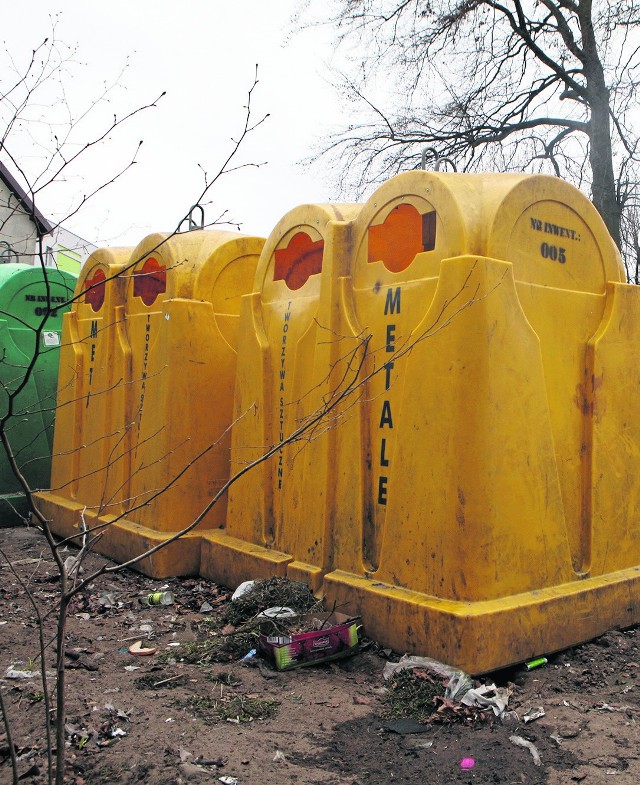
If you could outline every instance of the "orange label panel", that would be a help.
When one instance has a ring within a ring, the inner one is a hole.
[[[275,258],[274,281],[284,280],[289,290],[296,290],[301,288],[311,276],[321,272],[324,247],[324,240],[312,241],[308,234],[304,232],[298,232],[292,237],[287,248],[275,250]]]
[[[436,234],[436,214],[434,210],[421,215],[412,204],[400,204],[392,210],[382,224],[368,227],[368,262],[381,261],[390,272],[400,272],[408,268],[418,253],[435,249]]]
[[[90,280],[86,280],[84,302],[90,305],[93,311],[96,312],[100,310],[104,302],[105,296],[105,284],[106,276],[103,270],[98,269]]]
[[[166,267],[159,264],[155,258],[149,256],[141,270],[134,272],[134,297],[140,297],[146,306],[151,306],[155,301],[158,295],[166,292]]]

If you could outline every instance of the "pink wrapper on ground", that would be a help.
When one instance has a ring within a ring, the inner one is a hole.
[[[260,650],[275,666],[278,670],[285,670],[333,660],[353,655],[358,651],[358,628],[356,623],[343,614],[334,612],[327,619],[321,619],[322,629],[286,636],[261,636],[259,642]],[[302,622],[317,619],[316,615],[312,617],[303,617]]]

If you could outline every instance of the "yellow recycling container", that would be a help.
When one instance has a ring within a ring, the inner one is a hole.
[[[355,414],[337,430],[334,570],[324,576],[327,597],[362,614],[368,633],[388,645],[437,657],[473,672],[486,671],[584,640],[614,625],[638,621],[628,594],[637,590],[640,571],[640,538],[633,537],[638,482],[632,478],[640,436],[640,419],[629,412],[622,368],[637,367],[638,342],[626,339],[633,331],[631,310],[638,305],[635,290],[625,285],[619,256],[594,208],[579,191],[552,177],[448,174],[417,172],[394,177],[373,194],[354,224],[351,287],[343,287],[341,335],[370,333],[364,393]],[[615,508],[622,497],[629,499],[623,514]],[[610,453],[620,448],[624,455],[611,464]]]
[[[59,504],[62,533],[77,532],[82,520],[104,531],[96,546],[122,562],[163,542],[206,510],[197,530],[137,566],[155,576],[196,572],[229,585],[274,574],[304,581],[349,613],[360,614],[369,635],[399,650],[427,654],[477,674],[576,644],[610,628],[640,622],[640,409],[633,401],[640,384],[640,289],[626,285],[619,255],[593,205],[578,190],[551,176],[410,172],[389,180],[362,206],[303,206],[289,212],[266,240],[200,232],[169,239],[155,234],[137,247],[128,277],[112,295],[102,323],[118,325],[108,345],[113,367],[97,371],[90,361],[103,353],[90,290],[68,319],[83,346],[69,354],[66,399],[75,413],[56,427],[55,487],[41,502],[53,519]],[[100,411],[93,380],[109,393],[121,377],[125,384]],[[209,511],[208,504],[229,477],[237,477],[224,498]],[[81,406],[103,417],[96,430]],[[84,478],[100,477],[99,491]]]
[[[93,516],[111,512],[115,496],[124,485],[129,472],[124,444],[125,429],[118,412],[123,411],[128,371],[127,359],[116,350],[123,327],[124,279],[121,275],[131,255],[132,248],[104,248],[96,251],[89,257],[77,281],[72,308],[64,317],[54,439],[54,456],[51,472],[51,488],[37,495],[40,509],[51,522],[52,530],[60,535],[75,537]]]
[[[334,380],[331,369],[337,366],[339,342],[335,340],[339,280],[346,272],[351,219],[357,214],[357,205],[305,205],[290,211],[275,227],[265,245],[256,274],[254,292],[243,299],[232,443],[232,474],[246,471],[230,489],[226,529],[206,532],[202,538],[202,574],[232,586],[247,578],[278,574],[301,580],[318,589],[329,566],[333,536],[332,492],[328,486],[333,456],[332,402],[330,396]],[[253,468],[248,468],[272,449],[274,456]],[[292,442],[277,447],[293,436]]]
[[[95,503],[84,515],[90,529],[101,533],[95,549],[123,563],[153,547],[166,546],[135,564],[136,568],[155,577],[198,573],[200,553],[199,535],[195,530],[176,542],[169,542],[174,534],[198,520],[197,531],[219,526],[225,522],[225,495],[207,512],[207,507],[228,479],[230,434],[235,374],[239,308],[242,295],[251,288],[264,239],[220,231],[196,231],[172,236],[154,233],[143,240],[133,252],[124,277],[123,312],[110,362],[128,367],[123,386],[116,385],[108,404],[117,423],[117,449],[108,456],[127,469],[116,483],[107,477],[99,500],[106,499],[109,506]],[[84,470],[110,474],[110,463],[100,462]]]

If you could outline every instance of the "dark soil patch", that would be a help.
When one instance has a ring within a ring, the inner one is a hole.
[[[296,757],[295,762],[301,766],[314,768],[321,765],[327,770],[350,778],[352,785],[387,785],[392,782],[402,785],[416,785],[420,783],[480,783],[545,785],[549,766],[571,769],[576,763],[575,757],[548,740],[538,731],[528,728],[525,736],[537,746],[545,766],[536,767],[529,752],[514,746],[508,737],[514,733],[499,723],[487,722],[466,730],[463,736],[456,726],[431,726],[423,733],[404,736],[387,731],[378,719],[364,718],[339,724],[327,738],[322,740],[322,748],[310,756]],[[473,758],[474,766],[468,770],[461,767],[462,760]]]

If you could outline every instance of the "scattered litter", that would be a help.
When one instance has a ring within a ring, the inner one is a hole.
[[[158,592],[149,593],[145,599],[145,603],[150,606],[157,606],[159,605],[166,606],[174,604],[174,594],[170,591],[156,591]]]
[[[614,706],[610,705],[605,702],[601,702],[598,704],[594,705],[594,709],[598,711],[620,712],[629,711],[633,711],[632,707],[627,705],[623,706]]]
[[[525,724],[536,720],[540,718],[545,716],[544,708],[541,706],[536,708],[534,707],[527,709],[523,716],[523,720]]]
[[[175,719],[171,717],[165,719],[165,723],[171,723],[175,722]]]
[[[562,743],[564,738],[558,734],[553,734],[549,736],[552,740],[556,742],[559,747]]]
[[[257,653],[257,650],[253,647],[246,655],[241,658],[240,662],[244,662],[253,659]]]
[[[466,770],[472,769],[475,765],[475,760],[470,757],[466,757],[461,760],[460,765],[461,769]]]
[[[531,742],[527,740],[520,736],[513,735],[508,738],[515,745],[529,750],[533,758],[534,765],[539,766],[541,765],[541,759],[538,751],[535,745]]]
[[[213,607],[209,602],[205,601],[201,605],[198,612],[202,614],[211,612],[214,608]]]
[[[139,640],[129,646],[128,650],[130,654],[138,656],[147,656],[155,654],[157,651],[157,647],[144,647],[141,640]]]
[[[117,710],[113,704],[105,704],[105,709],[112,713],[115,713],[117,717],[126,721],[129,721],[129,715],[125,711],[118,709]]]
[[[241,583],[236,589],[233,593],[231,599],[236,600],[246,594],[255,586],[256,582],[255,580],[250,580]]]
[[[543,656],[532,660],[527,662],[525,662],[525,666],[528,671],[530,671],[534,669],[542,666],[548,663],[547,658]]]
[[[273,758],[273,762],[283,763],[286,762],[286,758],[285,754],[281,751],[277,750]]]
[[[257,614],[257,618],[281,619],[290,618],[294,618],[298,615],[295,610],[285,606],[276,606],[268,608]]]
[[[87,621],[91,619],[91,614],[86,612],[82,612],[80,613],[76,613],[75,616],[76,618]]]
[[[445,693],[445,701],[453,701],[461,703],[466,706],[492,710],[495,716],[502,718],[505,714],[511,693],[508,689],[498,687],[494,684],[484,685],[474,688],[471,677],[465,672],[430,658],[415,656],[409,656],[405,654],[398,663],[387,662],[383,671],[383,676],[387,680],[400,670],[409,669],[423,670],[448,680]]]
[[[237,785],[238,781],[238,779],[234,777],[228,776],[223,776],[219,778],[219,781],[223,783],[223,785]]]
[[[7,669],[5,673],[5,678],[18,680],[21,679],[30,679],[40,674],[35,671],[31,671],[17,670],[10,666]]]
[[[112,737],[123,737],[127,735],[126,731],[118,727],[117,727],[113,729],[111,733]]]
[[[306,614],[300,618],[303,631],[286,635],[260,635],[259,642],[260,650],[275,666],[277,670],[285,670],[334,660],[354,655],[358,650],[358,624],[353,618],[341,613],[335,612],[328,614]]]
[[[98,599],[98,603],[103,607],[108,609],[120,607],[122,603],[118,603],[116,596],[113,592],[103,592]]]
[[[178,647],[182,644],[180,642],[176,641],[172,642],[170,642],[167,644],[167,648],[172,647]]]
[[[584,713],[585,710],[581,707],[574,703],[563,699],[562,704],[563,705],[565,706]]]
[[[80,564],[79,559],[75,556],[70,556],[65,559],[64,564],[64,568],[65,572],[69,578],[74,578],[83,573],[84,571]]]
[[[128,665],[124,667],[125,671],[132,672],[137,670],[140,669],[140,666]]]
[[[139,631],[149,633],[153,632],[153,626],[150,624],[141,624],[139,627]]]
[[[489,708],[493,711],[494,715],[501,718],[504,714],[511,694],[509,690],[505,688],[499,688],[493,684],[489,685],[481,685],[480,687],[467,690],[460,700],[463,705],[470,706],[474,706],[482,709]]]
[[[453,700],[460,700],[472,687],[473,682],[469,675],[460,670],[430,658],[411,656],[404,654],[398,663],[387,662],[383,671],[383,676],[386,681],[398,670],[419,668],[431,672],[442,678],[448,678],[445,696]]]

